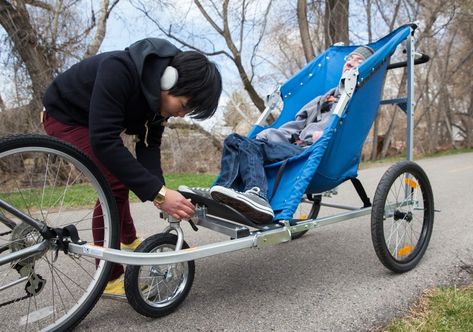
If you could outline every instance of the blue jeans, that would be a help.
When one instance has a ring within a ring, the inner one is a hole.
[[[245,191],[254,187],[260,188],[260,196],[267,199],[268,186],[264,169],[264,165],[287,159],[293,156],[300,154],[304,149],[294,144],[277,142],[279,143],[252,139],[236,134],[232,134],[225,138],[221,161],[221,171],[219,176],[214,184],[241,191]]]

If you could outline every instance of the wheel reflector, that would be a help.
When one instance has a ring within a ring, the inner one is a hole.
[[[416,181],[415,180],[406,178],[405,181],[406,184],[410,187],[414,189],[416,189],[418,185]]]
[[[413,249],[413,246],[411,245],[407,245],[402,248],[398,250],[397,255],[399,257],[405,256],[411,253]]]

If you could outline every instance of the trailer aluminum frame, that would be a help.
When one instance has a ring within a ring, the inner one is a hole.
[[[350,219],[370,214],[371,206],[354,211],[345,212],[330,216],[302,221],[292,226],[286,220],[280,228],[263,231],[260,230],[252,232],[249,236],[229,240],[190,248],[177,250],[173,252],[155,253],[145,253],[127,252],[116,249],[104,248],[88,244],[82,245],[70,243],[68,249],[71,254],[84,255],[117,263],[131,265],[157,265],[184,262],[248,248],[263,248],[286,242],[291,241],[291,234],[336,223]],[[170,222],[169,232],[179,227],[179,221],[174,220]]]

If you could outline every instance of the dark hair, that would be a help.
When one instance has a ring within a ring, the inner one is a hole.
[[[218,105],[218,101],[222,90],[222,81],[220,73],[215,63],[211,62],[205,55],[195,51],[186,51],[176,54],[170,64],[178,70],[178,80],[176,84],[169,92],[173,96],[183,96],[190,97],[187,106],[194,110],[189,114],[192,118],[199,119],[206,119],[214,115]]]

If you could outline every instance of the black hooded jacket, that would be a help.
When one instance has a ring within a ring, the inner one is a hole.
[[[160,115],[160,79],[164,70],[179,51],[175,46],[162,39],[149,38],[136,42],[124,51],[116,51],[103,53],[79,62],[57,77],[48,88],[44,96],[43,101],[46,111],[54,118],[65,124],[88,127],[91,146],[98,159],[123,183],[143,201],[153,200],[164,183],[160,158],[160,145],[164,128],[162,123],[166,120]],[[136,152],[136,160],[124,145],[119,135],[123,132],[132,135],[137,135]]]

